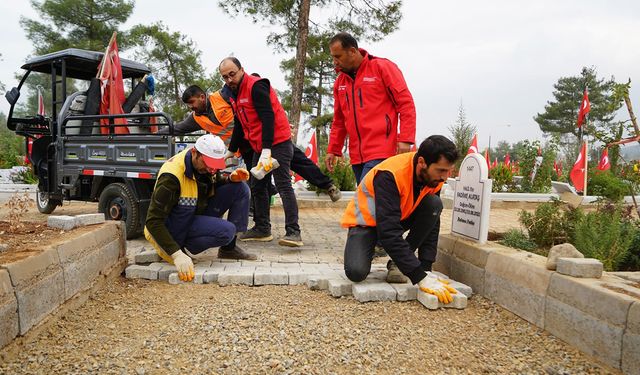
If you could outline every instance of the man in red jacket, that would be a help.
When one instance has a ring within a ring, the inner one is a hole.
[[[386,159],[397,154],[408,152],[415,140],[416,124],[416,114],[413,99],[402,74],[398,67],[388,59],[372,56],[366,50],[358,48],[357,40],[348,33],[341,32],[335,35],[330,41],[329,45],[335,68],[338,73],[333,89],[334,97],[334,115],[325,162],[328,169],[332,171],[338,157],[342,157],[342,151],[347,135],[349,139],[349,156],[358,185],[371,169]],[[393,261],[388,261],[389,272],[387,278],[387,282],[403,282],[407,281]],[[380,246],[376,246],[376,254],[385,255]],[[398,132],[398,119],[401,120]]]
[[[245,73],[244,69],[236,57],[227,57],[219,64],[219,72],[232,94],[230,98],[233,111],[241,126],[234,126],[229,151],[234,152],[239,144],[237,140],[246,139],[254,152],[252,165],[261,165],[268,174],[251,185],[251,192],[255,200],[254,217],[255,226],[238,237],[243,241],[272,241],[268,193],[267,187],[272,175],[282,201],[285,214],[285,236],[279,239],[280,246],[303,247],[298,220],[298,208],[290,177],[290,164],[294,154],[290,126],[285,112],[268,80]],[[273,158],[279,162],[279,167],[273,168]]]
[[[330,50],[338,76],[334,84],[334,113],[326,159],[327,168],[331,171],[336,162],[336,158],[341,156],[346,136],[349,136],[349,155],[357,183],[361,181],[369,170],[385,159],[400,153],[408,152],[415,139],[416,123],[415,107],[412,96],[398,67],[390,60],[373,56],[363,49],[359,49],[354,37],[346,33],[338,33],[330,41]],[[398,122],[400,118],[400,126],[398,132]]]

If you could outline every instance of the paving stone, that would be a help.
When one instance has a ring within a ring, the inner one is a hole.
[[[218,274],[224,270],[213,268],[208,268],[210,269],[206,270],[203,276],[203,283],[206,284],[214,283],[218,281]]]
[[[218,279],[217,281],[220,286],[233,285],[253,285],[254,274],[253,271],[249,272],[243,271],[229,271],[225,269],[225,270],[218,274]]]
[[[193,282],[196,284],[203,284],[204,282],[204,275],[209,269],[208,267],[196,266],[194,268],[194,277]]]
[[[160,269],[158,271],[158,280],[164,281],[168,281],[169,277],[171,273],[177,272],[177,268],[173,265],[165,262],[156,262],[149,264],[152,266],[160,266]]]
[[[272,269],[271,272],[260,272],[256,271],[254,274],[254,285],[285,285],[289,283],[289,278],[288,274],[286,270],[278,269]]]
[[[310,275],[307,277],[307,281],[306,283],[308,288],[312,290],[327,290],[328,288],[328,283],[329,277],[326,275],[319,275],[315,274],[317,275]]]
[[[129,265],[125,270],[125,274],[126,278],[133,279],[137,279],[158,280],[158,273],[163,267],[159,265],[145,265],[147,266],[133,264],[135,265]]]
[[[200,267],[202,268],[211,266],[212,262],[211,260],[205,260],[193,259],[194,267]]]
[[[585,278],[601,278],[603,270],[603,265],[599,260],[591,258],[557,258],[557,267],[556,269],[558,273],[574,277]]]
[[[48,216],[47,221],[47,226],[53,228],[61,229],[67,231],[72,229],[76,226],[75,217],[66,215],[60,215],[58,216]]]
[[[168,280],[169,284],[174,285],[186,283],[181,280],[180,279],[177,272],[174,272],[170,274]]]
[[[330,294],[334,297],[340,297],[350,295],[352,294],[352,288],[353,282],[346,280],[342,280],[332,279],[328,281],[328,290]]]
[[[379,283],[369,282],[371,283],[355,283],[352,287],[352,291],[354,298],[360,302],[379,301],[392,301],[396,300],[396,291],[390,284],[381,282]]]
[[[564,243],[553,246],[548,253],[546,267],[550,270],[557,270],[557,263],[559,258],[584,258],[583,254],[575,248],[575,246],[569,243]]]
[[[145,264],[157,262],[161,262],[163,260],[155,250],[146,250],[140,253],[139,253],[134,256],[134,260],[135,264]]]
[[[0,320],[0,348],[2,348],[13,340],[19,334],[19,324],[18,307],[17,302],[8,272],[4,269],[0,269],[0,317],[2,317]]]
[[[92,225],[104,223],[105,222],[105,218],[104,214],[98,213],[94,214],[86,214],[76,215],[75,218],[75,225],[76,227]]]
[[[397,297],[396,297],[398,301],[406,301],[415,300],[417,297],[417,292],[419,289],[417,286],[410,283],[405,283],[401,284],[397,283],[392,283],[390,284],[396,291]]]
[[[307,281],[309,274],[301,270],[291,271],[292,270],[288,271],[289,279],[289,285],[302,285],[307,283]]]
[[[472,297],[473,291],[471,287],[457,281],[453,280],[452,279],[448,285],[454,288],[459,292],[463,294],[468,298]]]
[[[269,267],[271,266],[271,262],[269,261],[259,261],[255,260],[251,261],[247,260],[242,260],[241,263],[242,266],[246,266],[263,267]]]
[[[417,292],[417,300],[424,306],[428,309],[431,310],[437,310],[439,307],[439,302],[436,296],[427,293],[421,292],[423,291],[419,290]]]

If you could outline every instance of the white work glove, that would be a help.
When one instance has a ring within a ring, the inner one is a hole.
[[[180,250],[179,250],[172,254],[171,254],[174,264],[178,271],[178,275],[180,280],[185,281],[192,281],[195,275],[193,262],[191,258],[185,254]]]
[[[438,276],[431,272],[426,272],[426,277],[421,280],[418,284],[420,290],[426,293],[434,295],[438,298],[438,301],[447,304],[453,301],[451,294],[456,294],[458,290],[448,285],[448,281],[438,278]]]
[[[235,153],[230,151],[227,151],[224,157],[225,160],[231,158],[235,156]]]
[[[257,169],[263,168],[267,173],[271,171],[273,164],[271,156],[271,150],[266,148],[262,150],[257,166]]]

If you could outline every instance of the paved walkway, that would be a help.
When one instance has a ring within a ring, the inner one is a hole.
[[[327,208],[300,208],[299,213],[299,218],[304,246],[300,248],[294,248],[279,246],[277,239],[284,234],[284,215],[281,207],[275,205],[271,210],[272,232],[275,240],[268,242],[238,242],[244,249],[257,255],[259,261],[266,261],[288,263],[343,263],[343,254],[347,231],[338,224],[344,210],[342,206]],[[519,228],[518,216],[519,210],[511,209],[492,209],[490,216],[490,231],[503,233],[512,228]],[[153,249],[144,238],[128,241],[128,251],[130,258],[140,252],[143,246],[147,251]],[[452,209],[444,209],[441,218],[441,233],[450,233]],[[216,258],[217,249],[212,249],[202,254],[201,258],[212,260]],[[377,262],[386,262],[386,258],[380,258]]]

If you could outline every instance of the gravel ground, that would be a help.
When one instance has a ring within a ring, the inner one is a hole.
[[[80,373],[126,374],[207,373],[236,374],[313,374],[350,373],[357,374],[498,373],[597,374],[618,373],[481,297],[474,296],[465,310],[428,311],[417,302],[382,302],[361,304],[351,298],[334,299],[323,292],[315,292],[302,287],[219,287],[215,285],[178,285],[121,278],[107,285],[81,307],[51,325],[11,357],[6,350],[0,351],[0,374],[38,373],[47,374]]]

